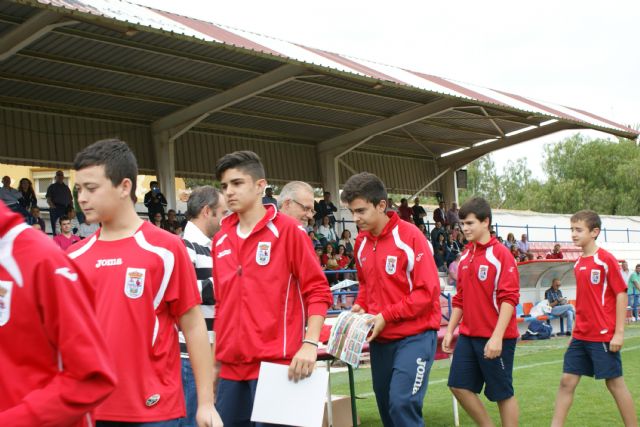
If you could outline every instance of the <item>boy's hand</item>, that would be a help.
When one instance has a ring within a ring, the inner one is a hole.
[[[199,427],[223,427],[223,423],[219,415],[214,406],[210,405],[199,405],[197,410],[196,417],[196,422]]]
[[[360,305],[356,304],[354,304],[351,309],[351,312],[359,314],[364,314],[365,312],[365,311]]]
[[[624,334],[616,332],[613,336],[612,339],[609,344],[609,351],[612,352],[619,352],[623,345]]]
[[[384,318],[380,312],[374,318],[367,321],[369,324],[373,323],[373,328],[371,334],[367,340],[367,342],[372,342],[382,331],[386,327],[386,322]]]
[[[487,342],[484,349],[484,357],[488,359],[494,359],[500,356],[502,351],[502,340],[492,336]]]
[[[315,364],[317,359],[317,347],[307,343],[303,343],[301,347],[296,354],[289,365],[288,376],[289,380],[293,380],[295,382],[310,376],[315,368]]]
[[[453,351],[451,348],[451,342],[453,337],[452,333],[448,332],[446,332],[443,338],[442,344],[442,348],[443,352],[451,354]]]

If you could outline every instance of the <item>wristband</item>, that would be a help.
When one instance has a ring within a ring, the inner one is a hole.
[[[318,342],[315,342],[311,340],[305,339],[301,342],[305,343],[315,346],[317,348],[319,346]]]

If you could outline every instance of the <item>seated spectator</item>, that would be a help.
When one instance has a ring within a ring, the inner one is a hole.
[[[561,245],[559,244],[555,244],[552,252],[546,255],[546,259],[563,259],[563,255],[561,251]]]
[[[73,234],[77,235],[79,230],[80,224],[77,218],[75,210],[73,206],[72,205],[67,207],[66,211],[66,215],[69,219],[71,224],[71,230]],[[62,233],[61,232],[60,223],[58,222],[56,225],[56,234]]]
[[[441,222],[436,222],[434,228],[432,229],[430,234],[432,246],[436,244],[438,240],[438,235],[443,234],[444,236],[444,230]]]
[[[570,304],[569,304],[567,299],[563,297],[561,290],[559,289],[561,285],[560,279],[553,279],[551,287],[545,291],[545,297],[552,309],[551,314],[558,317],[563,317],[567,319],[567,328],[566,335],[571,335],[575,318],[575,308]]]
[[[22,195],[18,190],[11,187],[11,178],[8,176],[4,176],[2,179],[2,186],[0,189],[0,199],[5,203],[7,207],[16,212],[20,213],[24,215],[24,210],[21,203]]]
[[[178,228],[181,228],[180,222],[178,221],[176,212],[174,209],[170,209],[167,213],[167,218],[164,224],[164,229],[174,234],[178,234],[176,232]]]
[[[160,228],[165,228],[164,221],[162,217],[162,213],[158,212],[156,212],[150,220],[154,225]]]
[[[522,233],[521,240],[516,243],[518,250],[521,255],[521,256],[523,260],[525,256],[526,257],[527,252],[529,252],[529,243],[527,239],[527,235]]]
[[[344,245],[339,245],[336,253],[335,256],[339,269],[343,270],[347,269],[350,263],[351,263],[351,260],[350,256],[346,253],[346,249]]]
[[[312,218],[311,217],[308,221],[307,225],[305,228],[306,231],[309,232],[314,230],[315,222],[316,221]]]
[[[335,254],[333,245],[329,243],[326,245],[324,254],[322,257],[322,263],[326,268],[328,270],[337,270],[340,268]]]
[[[409,222],[413,222],[413,220],[412,216],[413,212],[411,208],[408,204],[408,200],[406,198],[402,198],[398,210],[398,214],[402,220]]]
[[[60,230],[62,231],[53,238],[54,242],[60,246],[64,252],[68,248],[73,244],[81,240],[77,235],[72,234],[71,229],[71,221],[67,216],[63,216],[59,218]]]
[[[536,258],[536,260],[540,260],[545,259],[541,256],[543,255],[538,255]]]
[[[322,239],[322,238],[326,239],[326,242],[336,246],[337,242],[337,236],[335,230],[330,223],[330,217],[325,215],[322,219],[322,223],[318,228],[318,238]]]
[[[340,240],[338,241],[338,245],[341,245],[345,247],[345,252],[348,256],[352,257],[353,255],[353,249],[354,243],[351,237],[351,232],[347,229],[346,229],[342,232]]]
[[[451,245],[451,251],[454,256],[458,254],[462,254],[462,253],[466,244],[463,233],[460,232],[456,234],[456,238],[453,241]]]
[[[525,258],[527,261],[531,261],[535,259],[535,257],[533,253],[529,251],[529,252],[526,253]]]
[[[456,253],[455,258],[450,264],[448,268],[448,284],[452,286],[456,287],[458,275],[458,265],[461,258],[461,253]]]
[[[434,249],[434,258],[438,271],[447,273],[446,256],[442,247],[438,248],[440,249]]]
[[[98,230],[100,226],[98,223],[89,224],[86,220],[86,216],[84,221],[81,225],[80,223],[78,234],[81,239],[82,239],[86,238],[90,236]]]
[[[423,223],[419,224],[418,223],[418,227],[422,234],[428,239],[428,235],[426,227],[427,226]]]
[[[511,249],[513,245],[517,247],[517,243],[515,237],[513,233],[508,233],[506,241],[505,240],[504,245],[509,249]]]
[[[448,245],[444,234],[438,234],[438,239],[435,244],[433,244],[434,251],[440,250],[441,248],[445,257],[445,262],[447,262],[450,256],[450,250],[449,245]]]
[[[314,247],[314,248],[318,248],[322,249],[322,244],[316,235],[315,231],[311,230],[313,231],[308,232],[308,234],[311,240]]]
[[[46,233],[46,228],[44,220],[41,217],[41,212],[39,207],[35,206],[33,207],[32,207],[30,211],[30,215],[28,218],[27,222],[29,225],[33,225],[37,224],[39,225],[39,229],[45,233]]]
[[[20,203],[26,216],[27,220],[30,218],[30,213],[32,208],[37,206],[37,198],[33,186],[32,182],[27,178],[23,178],[19,181],[18,190],[22,196]]]
[[[326,265],[323,264],[323,254],[324,252],[321,246],[316,246],[315,249],[315,253],[318,260],[318,262],[321,266],[322,270],[324,270],[326,269]]]
[[[521,261],[520,254],[516,245],[513,245],[510,249],[510,251],[516,262],[520,262]]]
[[[500,236],[498,236],[497,239],[499,243],[504,244],[504,239]]]
[[[452,226],[451,232],[450,239],[452,242],[457,240],[458,236],[458,235],[463,234],[458,223]]]

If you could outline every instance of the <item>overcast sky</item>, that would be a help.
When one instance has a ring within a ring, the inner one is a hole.
[[[313,3],[296,0],[249,1],[241,0],[133,0],[137,3],[318,48],[484,86],[586,110],[623,124],[640,124],[640,51],[639,44],[640,0],[597,1],[593,0],[574,0],[525,2],[509,0],[493,1],[462,0],[445,2],[427,1],[328,0]],[[496,152],[493,156],[498,164],[527,155],[528,164],[536,176],[541,177],[542,144],[559,140],[571,133],[560,133]],[[605,136],[592,131],[591,136]]]

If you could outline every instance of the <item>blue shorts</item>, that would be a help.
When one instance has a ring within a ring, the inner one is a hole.
[[[451,365],[448,382],[448,387],[470,390],[477,394],[481,392],[483,387],[485,396],[492,402],[506,400],[514,395],[512,372],[516,343],[517,339],[504,339],[501,357],[487,360],[484,356],[484,348],[489,338],[471,337],[460,335],[456,344]]]
[[[609,352],[609,342],[591,342],[572,338],[564,357],[563,373],[585,376],[595,377],[595,379],[607,379],[616,378],[622,376],[622,365],[620,352]]]

